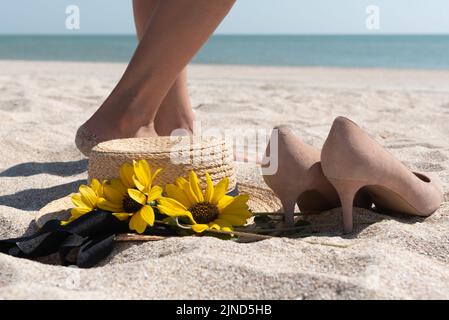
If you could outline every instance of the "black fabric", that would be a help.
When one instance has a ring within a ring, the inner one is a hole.
[[[75,265],[81,268],[88,268],[94,266],[110,254],[114,245],[114,239],[117,234],[129,232],[128,225],[128,221],[120,221],[109,212],[100,210],[96,210],[86,214],[64,226],[60,225],[60,220],[50,220],[36,233],[32,235],[16,238],[0,240],[0,252],[16,257],[27,258],[34,258],[47,256],[58,252],[63,265]],[[177,235],[177,230],[168,226],[153,226],[146,229],[146,234],[165,236]],[[233,191],[229,192],[228,195],[235,196],[239,194],[237,186]],[[155,208],[156,219],[161,219],[164,217]]]
[[[89,268],[94,266],[109,255],[113,248],[114,240],[115,235],[111,235],[107,236],[101,236],[89,238],[85,239],[81,244],[77,244],[77,240],[74,245],[66,240],[60,249],[60,253],[65,252],[61,256],[64,265],[72,265],[76,264],[79,268]],[[71,251],[75,251],[72,258]]]
[[[4,240],[0,240],[0,252],[18,257],[29,258],[41,257],[56,253],[59,253],[63,265],[76,265],[83,268],[93,266],[103,259],[112,251],[115,234],[128,232],[128,223],[120,221],[109,212],[96,210],[82,216],[76,220],[65,226],[61,226],[59,220],[53,220],[49,221],[34,235]]]

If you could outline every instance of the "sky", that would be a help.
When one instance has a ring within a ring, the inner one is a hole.
[[[236,5],[217,30],[216,34],[376,34],[449,34],[449,0],[284,0],[237,0]],[[13,1],[2,1],[0,8],[0,34],[134,34],[131,0],[15,0]],[[66,9],[67,5],[77,5],[80,10],[80,30],[67,30],[66,25]],[[367,18],[369,19],[366,9],[371,5],[379,7],[378,27],[367,28]]]

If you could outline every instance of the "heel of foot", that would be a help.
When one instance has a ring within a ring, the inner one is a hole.
[[[95,134],[92,133],[88,131],[85,127],[81,126],[77,131],[75,138],[75,144],[79,151],[87,157],[88,157],[93,147],[95,147],[99,142]]]

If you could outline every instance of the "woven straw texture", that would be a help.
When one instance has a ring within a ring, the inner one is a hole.
[[[194,170],[197,174],[203,187],[205,187],[205,171],[209,173],[215,185],[226,176],[230,178],[229,191],[233,190],[237,183],[232,151],[223,139],[212,137],[185,137],[138,138],[114,140],[101,143],[92,150],[89,160],[88,177],[89,183],[93,177],[100,180],[116,178],[119,176],[119,169],[122,164],[134,160],[146,160],[152,168],[159,168],[163,169],[157,178],[155,184],[163,185],[174,182],[177,177],[187,176],[190,170]]]

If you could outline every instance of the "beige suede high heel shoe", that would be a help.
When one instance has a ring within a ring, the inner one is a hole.
[[[414,172],[411,171],[367,135],[362,129],[349,119],[339,116],[334,122],[322,150],[321,157],[322,166],[324,174],[336,189],[341,200],[343,213],[344,230],[347,234],[353,230],[353,219],[352,214],[354,197],[361,188],[369,193],[376,207],[402,213],[420,216],[429,216],[439,208],[443,199],[443,194],[441,186],[437,178],[432,175]]]
[[[320,162],[320,151],[313,147],[304,143],[298,138],[285,126],[274,127],[265,155],[262,167],[263,178],[267,184],[279,197],[283,206],[285,218],[285,222],[290,226],[294,225],[294,215],[295,205],[296,203],[301,211],[323,211],[339,207],[340,203],[338,195],[335,189],[326,178],[323,174]],[[355,201],[362,207],[371,207],[371,204],[367,198],[362,196]],[[274,168],[276,171],[266,174]],[[277,141],[277,148],[273,145]]]

